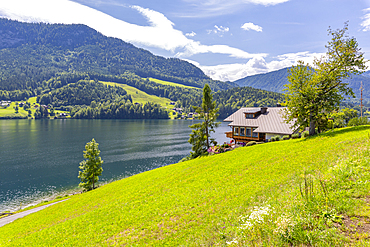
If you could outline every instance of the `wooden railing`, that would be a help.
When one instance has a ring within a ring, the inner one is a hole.
[[[233,132],[231,131],[229,132],[225,132],[227,138],[233,138]]]

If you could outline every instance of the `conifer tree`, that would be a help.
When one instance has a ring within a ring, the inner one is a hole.
[[[99,155],[100,154],[100,150],[98,148],[98,144],[93,137],[92,141],[88,142],[85,146],[86,151],[83,151],[83,157],[87,160],[83,160],[80,164],[79,167],[81,170],[78,176],[81,180],[80,187],[84,188],[84,191],[88,191],[94,189],[96,184],[99,179],[98,177],[102,174],[103,169],[102,168],[103,161]]]
[[[200,123],[197,123],[190,126],[193,130],[188,141],[192,146],[192,151],[190,155],[191,158],[195,158],[199,156],[204,155],[210,147],[210,143],[216,143],[214,139],[210,137],[210,133],[215,132],[214,128],[216,128],[220,123],[216,122],[218,116],[217,112],[220,109],[216,108],[216,104],[213,100],[213,97],[211,89],[207,83],[203,89],[203,94],[202,103],[201,107],[194,107],[195,112],[199,114],[199,119],[204,120]]]

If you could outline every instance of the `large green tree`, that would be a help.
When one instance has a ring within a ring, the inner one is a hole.
[[[203,89],[203,95],[201,107],[194,107],[195,112],[199,114],[199,119],[203,120],[202,122],[194,124],[189,127],[193,129],[188,142],[192,145],[192,151],[190,157],[195,158],[199,156],[204,155],[210,147],[210,143],[215,143],[215,140],[212,138],[210,138],[211,133],[216,131],[214,130],[220,123],[216,122],[218,115],[218,108],[216,108],[216,104],[213,100],[212,90],[207,83]]]
[[[85,145],[85,151],[83,151],[83,157],[87,160],[83,160],[80,164],[79,167],[81,170],[78,176],[81,180],[80,187],[84,188],[85,192],[90,190],[95,189],[95,185],[99,179],[98,177],[102,174],[103,169],[102,168],[103,161],[99,155],[101,151],[97,148],[99,144],[93,139],[89,142]]]
[[[327,50],[326,55],[320,58],[315,58],[312,67],[299,61],[297,66],[293,66],[288,77],[289,84],[286,85],[284,96],[285,96],[285,104],[287,107],[284,114],[287,122],[295,121],[295,127],[300,127],[302,128],[309,127],[309,135],[315,135],[315,129],[323,119],[327,118],[328,113],[339,107],[340,102],[347,96],[354,96],[353,90],[347,86],[349,85],[342,80],[355,74],[359,74],[365,71],[366,67],[365,62],[366,62],[355,38],[348,36],[348,25],[346,22],[343,29],[333,30],[329,28],[328,32],[331,37],[331,39],[326,46]]]

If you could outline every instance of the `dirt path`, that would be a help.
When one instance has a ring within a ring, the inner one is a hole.
[[[55,204],[68,200],[70,198],[63,200],[46,205],[45,205],[35,208],[12,215],[5,217],[0,219],[0,227],[1,227],[7,224],[12,222],[17,219],[21,218],[32,213],[39,211]]]

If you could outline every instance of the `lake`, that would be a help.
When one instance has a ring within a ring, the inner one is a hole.
[[[83,159],[83,150],[85,150],[85,144],[94,138],[99,143],[100,155],[104,161],[103,166],[104,171],[99,178],[101,182],[105,183],[170,164],[176,163],[181,159],[189,154],[191,146],[187,141],[191,132],[189,126],[195,121],[181,120],[94,120],[61,119],[57,120],[0,120],[0,152],[1,156],[0,165],[0,212],[17,209],[40,201],[51,196],[76,187],[80,181],[78,177],[79,164]],[[228,123],[223,123],[212,136],[220,143],[227,141],[224,132],[229,131]]]

